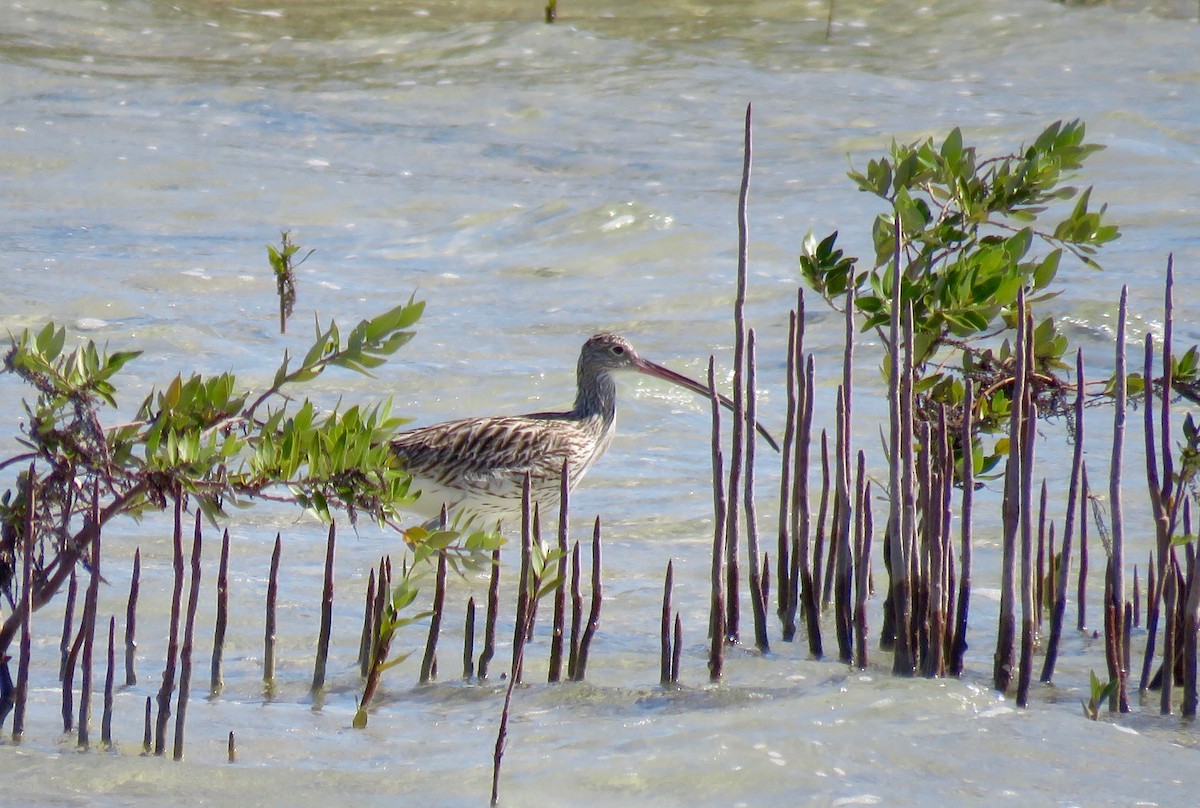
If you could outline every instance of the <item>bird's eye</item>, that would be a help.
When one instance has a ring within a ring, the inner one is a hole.
[[[624,347],[619,345],[614,345],[611,350],[614,354],[619,356],[625,353]]]

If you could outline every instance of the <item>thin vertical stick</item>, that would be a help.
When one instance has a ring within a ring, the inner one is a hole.
[[[1165,606],[1168,569],[1168,555],[1172,553],[1172,539],[1177,521],[1179,504],[1184,497],[1181,485],[1174,479],[1170,427],[1171,372],[1172,368],[1171,347],[1173,324],[1173,256],[1168,256],[1164,301],[1164,343],[1162,353],[1163,381],[1160,415],[1161,446],[1157,452],[1154,444],[1153,367],[1153,338],[1147,333],[1144,370],[1145,390],[1144,426],[1146,446],[1147,479],[1156,531],[1157,583],[1148,585],[1147,607],[1147,640],[1139,689],[1143,693],[1147,687],[1152,666],[1158,622],[1160,599],[1166,609],[1163,672],[1164,709],[1169,709],[1169,689],[1170,673],[1166,668],[1174,664],[1166,655],[1166,646],[1178,623],[1177,614]],[[1156,459],[1155,454],[1161,454],[1161,473]],[[1135,593],[1134,600],[1136,610],[1137,597]],[[1149,569],[1146,577],[1151,581]]]
[[[227,745],[227,762],[231,764],[237,762],[236,741],[234,731],[231,730],[228,734]]]
[[[1174,679],[1175,663],[1178,651],[1176,640],[1176,627],[1178,607],[1178,564],[1176,550],[1172,547],[1169,552],[1168,564],[1165,571],[1166,577],[1162,589],[1162,601],[1166,619],[1163,644],[1163,659],[1161,667],[1160,698],[1160,714],[1169,715],[1172,711],[1172,692],[1175,684]]]
[[[181,496],[176,496],[174,506],[173,552],[173,570],[174,578],[167,652],[162,682],[157,696],[157,714],[155,726],[154,754],[160,756],[165,753],[167,725],[171,715],[170,698],[174,691],[179,639],[179,628],[183,583],[183,530],[182,517],[183,509]]]
[[[183,760],[185,724],[190,691],[192,668],[195,617],[198,605],[201,579],[201,555],[202,549],[201,510],[197,508],[195,518],[194,534],[191,555],[191,575],[182,651],[174,740],[173,759],[177,761]]]
[[[264,631],[264,659],[263,680],[269,690],[274,684],[276,665],[276,624],[277,610],[278,580],[281,556],[281,535],[277,532],[270,563],[266,604]],[[387,588],[381,586],[381,591]]]
[[[682,624],[679,612],[677,611],[674,619],[673,652],[671,662],[670,680],[671,684],[678,684],[681,664],[682,644]]]
[[[143,755],[151,755],[153,748],[152,711],[152,699],[148,695],[145,700],[144,713],[143,750]]]
[[[1016,634],[1016,607],[1017,595],[1016,560],[1021,520],[1020,474],[1021,470],[1021,448],[1024,430],[1027,376],[1026,337],[1027,319],[1024,289],[1018,293],[1017,312],[1018,327],[1009,428],[1009,448],[1004,478],[1000,610],[993,673],[994,688],[1002,693],[1008,689],[1013,675],[1013,659]]]
[[[660,635],[661,652],[660,657],[660,685],[665,686],[671,684],[672,652],[672,604],[671,600],[673,583],[673,561],[669,560],[666,571],[662,605]]]
[[[1110,711],[1128,712],[1127,671],[1121,661],[1123,657],[1124,613],[1124,529],[1122,503],[1121,477],[1127,402],[1126,333],[1128,285],[1122,287],[1119,306],[1114,379],[1114,417],[1112,455],[1109,491],[1111,521],[1112,557],[1109,567],[1112,578],[1113,640],[1117,648],[1118,686],[1110,702]]]
[[[499,608],[500,562],[500,549],[493,549],[486,611],[484,645],[479,658],[477,673],[477,678],[481,681],[486,680],[490,662],[495,652],[496,626]]]
[[[64,733],[68,733],[75,729],[75,719],[73,695],[73,687],[76,665],[83,641],[84,633],[82,630],[77,633],[68,657],[67,665],[62,684],[62,697],[61,714],[63,719]]]
[[[852,399],[853,383],[855,284],[848,282],[845,293],[844,314],[844,338],[841,391],[841,407],[837,408],[841,436],[838,465],[840,489],[838,503],[842,510],[839,515],[840,553],[838,577],[843,579],[840,583],[840,598],[843,603],[843,616],[842,620],[845,642],[842,658],[847,663],[851,662],[852,652],[852,605],[853,525],[857,525],[862,513],[851,502],[852,482]],[[844,569],[840,568],[843,561],[846,565]]]
[[[1070,563],[1077,504],[1081,503],[1080,492],[1081,473],[1083,469],[1084,415],[1084,366],[1083,351],[1079,348],[1076,359],[1076,393],[1073,411],[1074,431],[1074,449],[1068,493],[1068,499],[1061,550],[1061,559],[1058,566],[1053,609],[1044,667],[1040,679],[1044,683],[1051,683],[1056,664],[1064,619],[1070,574]],[[1086,512],[1080,512],[1081,523],[1086,523]],[[1079,603],[1082,614],[1082,597]]]
[[[577,540],[573,545],[571,557],[571,623],[567,672],[567,678],[573,682],[576,678],[576,671],[578,660],[580,636],[582,632],[582,609],[580,544]]]
[[[726,580],[726,615],[725,636],[727,642],[736,643],[740,640],[739,551],[739,513],[737,493],[740,489],[744,447],[746,443],[744,432],[744,392],[743,381],[746,337],[745,308],[748,267],[748,228],[747,205],[752,159],[752,107],[748,104],[745,112],[743,173],[738,203],[738,227],[739,231],[737,285],[734,309],[735,340],[734,345],[732,442],[728,473],[725,543],[727,575]]]
[[[962,483],[960,553],[961,570],[958,589],[955,632],[949,664],[950,675],[962,676],[969,621],[971,580],[973,557],[972,534],[974,481],[973,438],[972,423],[974,402],[973,384],[968,378],[965,383],[960,442],[962,457],[961,479]]]
[[[911,301],[905,304],[902,324],[903,348],[898,393],[898,440],[894,445],[893,463],[899,466],[898,489],[894,489],[892,495],[900,500],[897,536],[897,554],[893,559],[893,575],[897,576],[893,590],[893,606],[896,615],[895,624],[896,635],[893,672],[897,676],[911,676],[915,674],[917,663],[912,607],[913,587],[912,570],[916,557],[916,522],[914,441],[913,338],[913,314]],[[899,223],[896,219],[896,267],[899,274]],[[894,295],[900,295],[899,277],[897,278]]]
[[[563,460],[560,477],[560,504],[558,521],[557,548],[559,555],[557,562],[557,578],[559,583],[554,592],[553,618],[548,676],[549,683],[561,681],[565,633],[567,582],[569,505],[569,476],[568,461]]]
[[[112,748],[112,717],[114,698],[115,655],[115,616],[110,616],[106,662],[106,668],[101,729],[101,741],[107,747]]]
[[[310,692],[316,695],[324,686],[326,675],[330,641],[331,637],[334,596],[334,569],[336,538],[336,524],[331,522],[328,530],[321,604],[321,613],[313,678]]]
[[[92,664],[100,574],[100,531],[97,527],[91,543],[89,581],[80,628],[83,635],[83,643],[81,659],[81,685],[78,727],[78,747],[86,750],[90,744],[91,697],[93,670]],[[99,524],[99,486],[98,481],[93,486],[90,518],[93,524]]]
[[[522,675],[522,657],[520,653],[528,636],[529,624],[528,614],[532,609],[530,588],[533,574],[532,565],[533,520],[531,510],[531,480],[530,473],[526,471],[523,478],[522,487],[520,548],[521,556],[514,627],[513,648],[513,663],[512,674],[518,684]]]
[[[420,671],[419,680],[420,684],[426,684],[436,678],[436,647],[439,637],[442,618],[444,607],[447,571],[447,562],[445,549],[438,552],[438,561],[435,579],[435,587],[430,622],[424,654]]]
[[[749,582],[756,647],[763,653],[769,651],[766,611],[767,598],[764,592],[763,572],[760,563],[757,516],[754,498],[754,471],[756,436],[755,426],[757,417],[755,379],[756,374],[755,331],[752,327],[747,334],[746,387],[745,465],[743,506],[745,511],[749,568]]]
[[[850,504],[850,466],[848,440],[846,433],[845,408],[845,387],[839,386],[837,393],[836,413],[837,417],[835,478],[836,516],[833,538],[833,556],[835,560],[834,597],[836,631],[840,661],[849,664],[852,660],[852,643],[850,619],[850,586],[851,544],[852,540],[851,527],[852,508]]]
[[[939,406],[937,429],[931,433],[926,453],[930,455],[932,480],[926,519],[934,529],[930,531],[930,561],[928,583],[929,596],[927,617],[929,638],[928,656],[922,671],[928,678],[945,676],[945,662],[948,586],[947,575],[949,566],[950,546],[949,528],[950,516],[949,494],[953,475],[953,459],[950,452],[946,405]]]
[[[392,572],[390,557],[384,555],[379,561],[375,605],[373,611],[374,621],[371,632],[373,638],[370,656],[370,666],[353,724],[357,728],[365,727],[368,720],[368,710],[379,684],[383,667],[386,663],[394,632],[384,632],[384,622],[392,590],[391,586]]]
[[[806,364],[803,359],[805,303],[802,287],[797,290],[796,334],[792,360],[796,373],[795,440],[790,454],[792,463],[791,469],[792,487],[788,522],[791,535],[791,555],[788,579],[788,612],[786,621],[794,634],[797,612],[802,597],[807,601],[814,596],[810,560],[809,472],[808,468],[811,440],[812,414],[812,390],[813,361],[811,355]],[[791,640],[785,627],[785,640]],[[783,463],[789,461],[786,451]]]
[[[795,612],[789,597],[792,587],[790,580],[791,525],[792,459],[797,417],[796,378],[797,372],[796,353],[797,312],[793,310],[789,314],[789,327],[785,378],[786,404],[785,428],[781,454],[779,508],[777,531],[777,614],[782,624],[782,634],[784,641],[793,641],[795,630]]]
[[[136,613],[140,584],[140,546],[135,551],[129,594],[127,603],[124,640],[125,652],[125,687],[132,687],[137,683],[136,664]]]
[[[226,528],[223,532],[221,544],[216,589],[216,610],[210,678],[210,696],[215,697],[223,690],[223,656],[228,620],[228,574],[230,543],[230,531]]]
[[[1138,565],[1134,563],[1131,601],[1133,608],[1133,628],[1141,627],[1141,591]],[[1147,564],[1148,586],[1146,595],[1147,601],[1147,615],[1154,609],[1153,603],[1156,579],[1154,573],[1154,552],[1150,551]],[[1153,653],[1148,653],[1145,658],[1150,661],[1153,657]],[[1138,690],[1144,690],[1146,686],[1142,685]]]
[[[890,605],[890,619],[885,616],[880,646],[895,648],[893,674],[911,676],[916,665],[909,655],[909,639],[908,635],[910,594],[908,576],[909,563],[908,550],[902,531],[902,457],[902,411],[903,392],[909,369],[902,361],[901,340],[901,295],[903,274],[901,267],[901,231],[898,213],[893,221],[893,253],[890,294],[890,310],[887,346],[889,359],[888,394],[889,429],[888,448],[890,455],[888,488],[889,504],[885,546],[889,583],[885,604]]]
[[[470,680],[474,675],[474,645],[476,614],[476,606],[474,597],[470,597],[467,603],[464,630],[463,669],[463,679]]]
[[[1027,414],[1024,421],[1021,450],[1020,517],[1020,572],[1021,626],[1020,655],[1016,704],[1021,707],[1028,706],[1028,693],[1032,672],[1033,658],[1033,647],[1036,631],[1035,598],[1033,546],[1033,518],[1032,495],[1035,435],[1037,414],[1037,406],[1027,398],[1022,410]],[[1027,322],[1026,333],[1030,334],[1031,330]]]
[[[63,681],[66,669],[67,659],[72,643],[72,632],[78,588],[77,574],[73,568],[70,576],[64,611],[60,644],[60,658],[59,681]]]
[[[35,541],[35,517],[37,498],[37,480],[34,466],[31,462],[27,473],[28,489],[24,529],[24,542],[21,548],[21,574],[20,607],[22,614],[17,679],[13,694],[14,710],[13,739],[19,742],[24,733],[31,651],[32,575],[33,549]]]
[[[893,255],[888,347],[891,371],[888,384],[890,469],[889,474],[889,511],[887,531],[887,547],[890,575],[888,598],[891,604],[894,657],[893,674],[912,677],[917,667],[913,653],[910,574],[913,546],[913,513],[910,507],[912,480],[912,350],[911,305],[902,307],[901,228],[898,213],[893,220]],[[888,640],[885,621],[884,645]]]
[[[710,354],[707,377],[710,393],[711,415],[711,452],[713,472],[714,528],[711,567],[711,587],[709,632],[711,643],[709,662],[710,680],[719,681],[723,665],[723,647],[726,633],[725,578],[728,573],[725,567],[724,542],[727,505],[723,480],[723,454],[721,448],[720,410],[721,404],[716,394],[714,358]]]
[[[1147,332],[1145,339],[1144,362],[1144,430],[1146,474],[1156,535],[1156,550],[1151,553],[1151,563],[1148,568],[1147,623],[1147,638],[1138,692],[1143,694],[1148,689],[1156,646],[1156,641],[1159,618],[1159,603],[1166,577],[1166,551],[1170,541],[1168,507],[1164,501],[1164,495],[1169,497],[1169,483],[1166,492],[1160,486],[1154,425],[1155,408],[1153,398],[1153,336]],[[1140,616],[1140,606],[1135,564],[1132,604],[1136,621]],[[1152,563],[1156,552],[1158,564]]]
[[[1087,515],[1088,506],[1092,501],[1088,479],[1086,462],[1084,462],[1081,472],[1080,507],[1080,559],[1077,586],[1077,630],[1083,632],[1086,628],[1086,585],[1089,568],[1088,533],[1088,527],[1089,521]]]
[[[526,634],[526,642],[533,641],[539,602],[538,594],[543,573],[534,574],[531,554],[531,578],[530,593],[528,605],[529,609]],[[532,512],[531,553],[533,547],[537,547],[540,554],[544,556],[545,546],[542,540],[540,524],[540,503],[533,503]]]
[[[810,654],[814,658],[822,658],[823,652],[819,620],[821,589],[819,584],[821,552],[824,541],[826,515],[828,503],[828,457],[827,434],[822,429],[821,446],[823,483],[815,543],[810,566],[809,536],[810,532],[808,466],[813,409],[814,360],[811,354],[806,361],[800,423],[798,431],[794,471],[795,486],[793,490],[793,532],[798,538],[793,544],[793,567],[798,573]]]
[[[828,552],[824,565],[824,571],[814,570],[818,574],[823,574],[822,597],[823,608],[828,608],[833,602],[835,591],[834,579],[839,538],[838,533],[840,522],[840,503],[836,494],[837,482],[830,474],[831,466],[837,474],[837,459],[830,463],[827,444],[823,443],[822,447],[823,503],[831,500],[832,506],[828,529],[824,523],[824,515],[822,515],[822,523],[819,528],[827,538]],[[835,432],[834,445],[834,455],[840,451],[837,447],[837,437]],[[832,485],[827,481],[834,480]]]
[[[589,615],[580,640],[574,679],[581,681],[586,677],[586,667],[591,643],[598,628],[600,617],[602,596],[601,573],[601,520],[597,515],[594,525],[592,548],[591,593],[591,602]]]
[[[1033,583],[1034,587],[1033,601],[1035,622],[1039,629],[1043,621],[1044,586],[1046,558],[1046,517],[1048,501],[1048,479],[1043,476],[1040,492],[1037,514],[1037,538],[1035,552]]]
[[[360,675],[364,677],[368,676],[371,663],[371,654],[374,643],[374,636],[373,632],[376,620],[375,616],[376,584],[375,571],[373,567],[370,572],[364,602],[364,616],[360,641],[358,663],[360,667]]]
[[[1187,718],[1195,718],[1200,700],[1200,688],[1198,688],[1198,658],[1197,637],[1200,624],[1200,566],[1195,557],[1195,549],[1190,546],[1187,551],[1189,560],[1186,602],[1183,618],[1183,673],[1182,682],[1184,691],[1181,709],[1182,715]],[[1185,510],[1185,532],[1190,536],[1190,509]]]
[[[854,638],[855,654],[854,665],[860,669],[867,669],[866,635],[867,631],[867,622],[866,611],[868,592],[869,552],[870,541],[867,512],[870,493],[870,484],[866,481],[865,454],[861,449],[858,454],[855,490],[855,516],[854,559],[848,571],[854,580],[853,634]]]

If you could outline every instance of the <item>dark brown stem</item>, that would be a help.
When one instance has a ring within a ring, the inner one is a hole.
[[[110,616],[106,661],[106,668],[101,729],[101,741],[108,748],[112,748],[112,717],[114,698],[115,657],[115,616]]]
[[[894,643],[893,674],[900,676],[913,676],[917,666],[912,629],[912,579],[910,573],[915,554],[915,518],[913,438],[913,348],[912,305],[905,305],[902,317],[898,282],[893,291],[892,321],[897,324],[891,329],[893,367],[899,368],[897,378],[889,384],[889,400],[895,415],[891,422],[892,459],[890,477],[892,505],[889,511],[889,534],[892,583],[890,587],[895,637]],[[900,273],[900,227],[898,217],[894,225],[895,232],[894,263],[896,273]]]
[[[1084,414],[1084,368],[1083,351],[1079,348],[1076,359],[1076,394],[1073,411],[1074,419],[1074,448],[1060,558],[1056,570],[1055,589],[1045,661],[1040,679],[1044,684],[1052,681],[1057,659],[1065,615],[1068,588],[1070,577],[1070,564],[1077,509],[1081,502],[1080,493],[1081,476],[1083,468]],[[1086,512],[1080,509],[1081,531],[1086,520]],[[1083,606],[1082,597],[1079,602],[1079,608],[1082,615]],[[1080,621],[1082,631],[1082,616]]]
[[[809,465],[813,416],[814,360],[811,355],[804,359],[805,311],[803,289],[797,291],[796,324],[796,337],[793,362],[797,372],[796,385],[796,436],[791,458],[793,485],[791,495],[789,525],[792,538],[788,593],[789,609],[787,622],[794,627],[797,611],[802,610],[808,636],[810,654],[816,659],[822,655],[819,620],[819,584],[813,572],[813,553],[810,542],[811,522],[809,511]],[[819,559],[815,566],[819,571]]]
[[[35,467],[31,462],[28,472],[28,497],[24,530],[25,541],[21,549],[21,584],[19,605],[16,610],[21,611],[18,669],[16,685],[13,690],[14,712],[13,737],[17,742],[23,737],[27,703],[31,650],[31,613],[33,550],[35,539],[35,523],[34,518],[37,502],[37,483]],[[5,646],[0,646],[1,656]]]
[[[195,518],[194,534],[191,555],[190,583],[181,657],[180,676],[174,739],[173,759],[180,762],[183,758],[186,715],[190,694],[193,659],[193,648],[195,629],[195,617],[198,606],[201,578],[201,557],[202,549],[201,510],[197,508]]]
[[[136,664],[136,617],[137,605],[140,587],[140,570],[141,566],[140,547],[135,550],[129,594],[127,602],[124,640],[125,652],[125,687],[132,687],[137,683]]]
[[[499,606],[500,562],[500,552],[498,548],[493,551],[491,559],[491,568],[486,611],[484,644],[478,661],[477,678],[481,681],[486,680],[490,662],[495,652],[496,628]]]
[[[973,385],[969,381],[965,384],[960,444],[962,451],[962,480],[960,558],[961,571],[959,576],[954,638],[950,655],[949,668],[951,675],[962,676],[969,621],[971,580],[973,557],[972,537],[974,478],[972,417],[973,397]]]
[[[384,632],[382,627],[391,593],[391,568],[390,559],[386,556],[380,559],[378,570],[376,600],[374,611],[375,622],[372,629],[373,642],[370,656],[371,661],[354,726],[365,727],[369,708],[380,681],[383,667],[387,660],[393,635],[392,631]]]
[[[580,641],[574,679],[578,681],[584,680],[591,643],[599,625],[602,597],[601,570],[601,520],[597,515],[594,525],[592,548],[591,591],[590,611]]]
[[[515,680],[519,684],[523,671],[519,663],[522,658],[520,651],[526,642],[531,621],[528,616],[533,607],[531,601],[530,586],[532,578],[532,545],[531,480],[529,472],[525,472],[522,486],[521,523],[521,556],[514,626],[513,649],[513,665],[512,670]]]
[[[870,483],[866,482],[865,461],[865,454],[860,450],[858,457],[855,512],[857,516],[854,543],[855,562],[850,571],[854,578],[855,596],[853,619],[855,646],[855,665],[864,671],[868,665],[867,640],[867,623],[868,577],[870,566],[871,527],[869,500],[870,496]]]
[[[143,750],[143,755],[148,755],[152,753],[153,747],[152,708],[152,698],[148,695],[145,700],[144,715]]]
[[[364,677],[368,675],[371,663],[371,654],[374,642],[374,636],[373,632],[376,624],[375,608],[376,594],[376,580],[374,567],[370,572],[364,602],[364,612],[358,660],[360,675]]]
[[[557,578],[559,582],[554,593],[551,643],[547,678],[549,682],[559,682],[562,675],[566,614],[568,546],[569,500],[569,481],[567,460],[564,460],[560,474],[560,505],[558,521],[557,548],[559,555],[557,561]]]
[[[664,583],[660,630],[660,685],[666,686],[672,683],[671,672],[673,655],[672,650],[672,603],[673,573],[673,561],[669,561],[667,566]]]
[[[581,575],[581,556],[580,545],[577,540],[572,547],[571,560],[571,622],[567,671],[568,680],[574,681],[576,677],[576,669],[578,662],[579,645],[583,618],[582,612]]]
[[[711,585],[709,631],[711,646],[709,662],[710,678],[714,682],[720,679],[723,663],[723,649],[725,634],[726,611],[725,606],[725,579],[728,573],[725,567],[724,539],[727,507],[723,471],[723,453],[721,449],[720,402],[716,394],[714,357],[710,356],[707,377],[710,391],[711,417],[711,452],[713,472],[714,528],[711,567]]]
[[[1080,528],[1079,567],[1077,583],[1077,630],[1081,632],[1086,631],[1086,585],[1089,568],[1088,531],[1088,521],[1087,512],[1088,506],[1091,502],[1091,494],[1088,479],[1086,461],[1081,467],[1080,516],[1079,524]]]
[[[673,655],[672,653],[670,680],[671,684],[678,684],[681,664],[682,646],[682,624],[680,615],[677,611],[674,618]]]
[[[420,684],[427,684],[436,677],[436,647],[440,632],[440,628],[444,608],[447,568],[446,551],[439,551],[431,618],[424,654],[420,671]]]
[[[835,562],[833,597],[837,640],[840,660],[848,665],[853,660],[853,647],[851,627],[851,577],[853,533],[851,525],[853,509],[850,503],[850,466],[848,437],[846,433],[845,408],[845,387],[839,386],[837,393],[836,413],[837,419],[836,441],[835,488],[836,517],[833,538],[833,555]]]
[[[60,658],[59,679],[60,683],[64,677],[67,659],[72,643],[72,631],[74,624],[74,619],[78,588],[78,577],[73,569],[69,580],[62,624],[62,633],[60,643]]]
[[[83,644],[81,656],[81,685],[78,727],[78,747],[86,750],[90,744],[91,695],[93,672],[92,662],[100,577],[100,531],[95,531],[93,535],[90,556],[89,584],[86,594],[80,629],[83,636]],[[98,520],[98,480],[93,486],[91,519]]]
[[[324,687],[331,635],[334,598],[334,568],[336,537],[336,524],[331,522],[328,530],[325,560],[320,620],[314,674],[310,690],[315,695]]]
[[[746,374],[746,401],[745,416],[747,420],[743,434],[745,441],[745,470],[743,488],[743,507],[745,512],[749,566],[748,577],[756,646],[761,653],[769,652],[769,641],[767,633],[766,600],[764,595],[763,574],[760,564],[760,557],[756,507],[754,500],[754,470],[756,435],[754,427],[757,417],[755,384],[756,380],[755,330],[750,328],[747,335]]]
[[[790,582],[791,524],[792,459],[797,416],[796,379],[797,371],[796,362],[797,316],[794,310],[789,313],[789,325],[785,379],[786,403],[785,427],[781,455],[779,507],[777,533],[777,614],[782,624],[782,636],[784,641],[792,641],[796,630],[795,613],[789,596],[791,589]]]
[[[1183,671],[1183,695],[1181,711],[1184,718],[1195,718],[1200,700],[1200,693],[1198,687],[1198,658],[1197,637],[1200,626],[1200,563],[1197,563],[1195,547],[1189,546],[1187,550],[1188,565],[1186,600],[1183,616],[1183,647],[1182,651]],[[1190,513],[1190,509],[1185,511],[1185,531],[1190,536]]]
[[[63,721],[64,733],[68,733],[75,729],[75,717],[73,687],[76,665],[82,645],[84,634],[82,630],[77,633],[71,649],[68,655],[68,661],[62,684],[62,700],[61,713]]]
[[[281,535],[277,533],[271,557],[266,598],[264,630],[264,658],[263,681],[269,690],[274,686],[276,663],[276,624],[277,610],[278,580],[281,556]]]
[[[216,610],[210,678],[210,696],[215,697],[223,690],[223,654],[228,621],[228,572],[230,545],[230,537],[228,529],[224,529],[222,537],[216,587]]]
[[[170,698],[174,693],[179,640],[179,628],[184,575],[183,562],[183,505],[181,496],[176,496],[174,504],[173,558],[173,587],[167,651],[163,675],[157,698],[157,712],[155,725],[154,754],[160,756],[165,753],[166,731],[171,714]]]
[[[994,658],[993,681],[995,689],[1003,693],[1007,691],[1013,676],[1017,592],[1016,561],[1021,521],[1021,493],[1020,484],[1021,462],[1021,447],[1024,430],[1027,379],[1025,372],[1027,361],[1025,354],[1027,341],[1025,333],[1027,320],[1024,290],[1018,294],[1017,312],[1018,328],[1014,366],[1017,370],[1014,382],[1009,427],[1009,452],[1006,461],[1002,510],[1002,546],[1000,608],[998,634]]]
[[[1020,560],[1021,588],[1021,631],[1020,656],[1016,702],[1019,707],[1028,707],[1028,693],[1032,675],[1033,647],[1036,629],[1034,576],[1036,572],[1033,556],[1033,514],[1032,497],[1035,433],[1037,418],[1037,406],[1027,399],[1022,411],[1026,414],[1021,442]],[[1026,334],[1031,335],[1032,329],[1027,322]]]
[[[467,602],[464,629],[463,672],[463,679],[470,680],[474,675],[474,647],[476,612],[476,606],[474,598],[470,597]]]
[[[1047,526],[1046,518],[1048,499],[1048,480],[1043,476],[1040,492],[1039,503],[1037,513],[1037,537],[1035,550],[1034,573],[1033,583],[1034,587],[1033,601],[1035,622],[1039,632],[1043,621],[1043,611],[1046,556]],[[1054,528],[1051,524],[1051,533]]]
[[[1114,420],[1109,494],[1111,521],[1112,557],[1110,565],[1113,610],[1112,629],[1117,647],[1123,650],[1124,620],[1124,526],[1122,506],[1121,476],[1127,403],[1126,338],[1128,287],[1123,285],[1120,299],[1117,329],[1114,381]],[[1117,672],[1118,687],[1110,703],[1110,710],[1127,712],[1127,669],[1122,661],[1123,653],[1117,656],[1119,668]]]

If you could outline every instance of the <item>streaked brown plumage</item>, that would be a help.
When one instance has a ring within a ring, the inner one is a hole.
[[[561,465],[567,463],[570,488],[574,488],[611,443],[615,430],[616,386],[612,373],[626,369],[663,379],[708,397],[708,386],[641,358],[626,339],[614,334],[597,334],[585,342],[579,358],[575,406],[570,411],[459,419],[401,432],[391,444],[413,478],[412,490],[422,492],[412,510],[430,519],[437,517],[444,504],[451,513],[459,512],[488,521],[519,519],[524,473],[530,473],[532,498],[545,514],[559,505]]]

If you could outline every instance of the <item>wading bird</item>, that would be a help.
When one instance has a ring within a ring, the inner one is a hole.
[[[625,338],[604,332],[588,339],[581,349],[577,373],[577,393],[574,407],[568,411],[459,419],[404,431],[395,436],[391,445],[413,479],[410,490],[420,492],[420,498],[409,509],[429,519],[437,519],[443,506],[452,514],[493,523],[520,517],[524,474],[529,473],[531,499],[545,513],[558,507],[563,463],[567,465],[568,489],[573,489],[609,446],[615,433],[616,386],[614,372],[633,371],[667,381],[704,396],[711,396],[708,386],[640,357]],[[777,451],[779,446],[760,424],[757,429]],[[720,395],[721,404],[732,410],[730,399]]]

